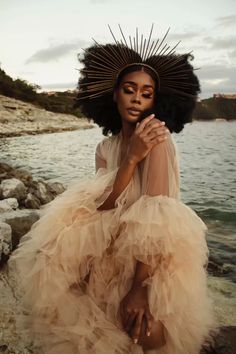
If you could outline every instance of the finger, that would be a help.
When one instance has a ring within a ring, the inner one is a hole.
[[[138,342],[141,331],[142,320],[143,318],[144,312],[142,309],[137,315],[135,324],[133,333],[132,337],[135,344],[136,343]]]
[[[162,122],[158,121],[155,119],[156,122],[152,123],[152,121],[147,125],[146,125],[141,133],[142,134],[148,134],[152,131],[157,130],[161,130],[166,129],[163,126]]]
[[[124,327],[127,333],[128,332],[129,332],[134,322],[137,315],[137,314],[138,313],[132,312],[129,316],[126,322]]]
[[[146,330],[146,335],[149,336],[150,336],[152,330],[152,326],[154,321],[154,319],[149,310],[145,312],[146,322],[147,323]]]
[[[150,140],[149,144],[150,144],[154,145],[151,147],[153,147],[165,141],[167,141],[165,140],[169,137],[165,136],[157,136],[159,137],[155,137],[155,138]]]
[[[142,132],[146,124],[148,124],[153,118],[154,120],[155,115],[153,114],[151,114],[151,115],[147,117],[143,120],[140,123],[136,128],[136,132],[138,133]]]
[[[147,136],[147,137],[152,139],[159,136],[167,136],[169,131],[168,129],[161,127],[163,128],[158,128],[151,130],[150,131]]]

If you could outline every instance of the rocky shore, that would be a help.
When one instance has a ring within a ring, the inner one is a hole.
[[[11,137],[25,135],[31,135],[58,132],[69,131],[81,129],[86,129],[95,127],[95,124],[89,122],[84,118],[78,118],[70,114],[54,113],[25,102],[4,96],[0,94],[0,138],[7,137]]]
[[[9,272],[7,261],[11,253],[16,247],[21,237],[30,230],[31,226],[40,218],[40,211],[41,207],[49,202],[65,190],[64,186],[60,183],[56,182],[46,182],[42,180],[34,180],[29,172],[21,169],[15,169],[5,163],[0,163],[0,263],[1,267],[0,272],[0,353],[9,354],[28,354],[34,352],[29,342],[27,337],[19,336],[16,327],[16,322],[20,312],[18,301],[17,291],[14,281]],[[211,343],[207,343],[202,349],[201,354],[236,354],[236,326],[226,325],[222,325],[218,334],[213,338]],[[208,273],[212,276],[220,277],[226,274],[228,270],[218,259],[210,255],[208,266]]]

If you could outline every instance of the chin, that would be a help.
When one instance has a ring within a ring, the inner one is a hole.
[[[136,124],[139,120],[140,119],[140,115],[136,117],[128,115],[129,116],[124,117],[123,120],[128,123],[132,124]]]

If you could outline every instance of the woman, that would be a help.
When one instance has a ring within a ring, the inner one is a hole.
[[[187,56],[178,57],[171,55],[146,56],[146,60],[131,48],[118,44],[101,46],[96,44],[88,49],[82,61],[84,65],[79,83],[78,104],[86,115],[102,126],[105,134],[113,133],[96,146],[96,176],[91,180],[73,184],[63,193],[45,207],[42,217],[23,238],[19,247],[13,254],[10,263],[16,267],[21,280],[21,286],[25,289],[24,302],[30,312],[26,328],[31,328],[35,343],[47,354],[70,354],[87,353],[106,354],[145,353],[152,349],[154,353],[177,354],[197,354],[215,326],[211,303],[207,293],[207,274],[205,269],[207,262],[208,250],[205,238],[205,225],[196,214],[179,200],[179,176],[177,156],[170,132],[180,131],[191,116],[199,86]],[[161,113],[169,130],[152,114],[145,117],[151,111]]]

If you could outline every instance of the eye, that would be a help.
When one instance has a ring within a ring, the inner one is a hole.
[[[144,96],[142,97],[148,98],[152,98],[152,94],[150,93],[146,93],[142,95]]]
[[[128,88],[124,87],[123,89],[125,93],[130,94],[131,94],[135,91],[133,91]]]

